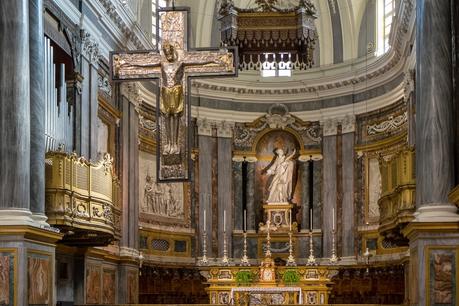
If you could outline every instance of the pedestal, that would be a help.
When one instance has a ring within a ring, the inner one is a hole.
[[[448,223],[420,222],[411,222],[402,233],[410,240],[409,290],[408,297],[408,305],[458,305],[457,287],[459,268],[457,264],[459,257],[459,224],[455,222]]]
[[[266,222],[270,221],[271,225],[277,228],[276,232],[284,231],[286,232],[290,230],[290,222],[291,212],[293,205],[289,203],[270,203],[263,205],[266,216]],[[292,226],[293,228],[293,223]],[[295,226],[296,228],[296,223]]]

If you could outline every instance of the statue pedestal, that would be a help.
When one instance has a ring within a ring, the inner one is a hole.
[[[268,203],[263,206],[266,216],[266,222],[269,221],[271,222],[269,223],[277,228],[276,232],[284,232],[282,231],[288,232],[290,229],[290,225],[291,209],[293,208],[293,204],[288,203]],[[292,230],[296,230],[296,222],[294,225],[292,221]]]

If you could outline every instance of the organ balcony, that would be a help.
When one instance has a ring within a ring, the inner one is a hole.
[[[382,185],[382,193],[378,202],[380,213],[380,222],[379,231],[381,235],[399,245],[405,244],[406,242],[401,233],[404,226],[414,219],[413,215],[415,211],[415,190],[416,186],[415,177],[415,151],[413,147],[408,149],[404,149],[393,156],[388,160],[381,160],[380,165]]]
[[[65,235],[62,243],[69,245],[102,246],[120,238],[120,224],[121,213],[120,184],[113,171],[112,164],[112,158],[106,153],[103,159],[94,164],[75,154],[70,155],[64,152],[49,152],[46,156],[46,214],[50,225],[59,228]]]

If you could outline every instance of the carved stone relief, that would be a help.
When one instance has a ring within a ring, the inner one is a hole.
[[[370,220],[375,220],[379,219],[379,214],[380,216],[379,210],[378,201],[381,195],[381,174],[379,166],[379,161],[375,158],[370,158],[368,162],[368,216]]]

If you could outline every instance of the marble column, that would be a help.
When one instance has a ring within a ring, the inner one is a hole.
[[[139,187],[139,167],[138,138],[138,115],[135,104],[131,100],[135,100],[135,90],[137,89],[130,84],[122,84],[122,105],[123,115],[121,123],[122,155],[123,156],[122,165],[123,207],[122,230],[121,247],[129,249],[138,249],[138,228],[139,206],[139,197],[138,193]]]
[[[337,160],[336,152],[337,142],[337,122],[333,119],[329,119],[324,122],[323,143],[323,208],[322,223],[323,243],[322,247],[323,253],[323,257],[329,258],[332,253],[332,231],[333,209],[335,212],[335,223],[337,210],[336,208],[337,198],[337,166],[336,168]],[[314,224],[314,228],[318,228],[318,224]]]
[[[245,159],[241,156],[235,156],[232,158],[233,164],[233,191],[234,213],[234,230],[243,230],[243,190],[242,167],[242,163]]]
[[[342,211],[342,257],[355,256],[354,247],[354,188],[354,160],[355,152],[354,154],[355,130],[355,116],[346,116],[342,123],[342,186],[343,190]]]
[[[0,137],[0,209],[4,211],[0,212],[0,224],[20,224],[32,222],[30,209],[30,104],[29,37],[29,25],[28,0],[19,0],[15,1],[0,1],[0,122],[1,126]]]
[[[228,257],[232,257],[232,242],[233,222],[234,210],[233,212],[232,189],[232,131],[234,124],[224,121],[217,123],[217,137],[218,173],[217,181],[218,191],[218,218],[219,222],[218,231],[219,243],[218,241],[219,257],[223,257],[224,241],[224,234],[226,235],[227,255]],[[225,215],[226,220],[223,220]]]
[[[81,137],[80,141],[81,149],[81,154],[88,159],[95,161],[98,159],[97,150],[97,143],[98,139],[97,134],[98,106],[98,64],[100,55],[99,52],[99,46],[94,36],[84,30],[82,33],[82,50],[81,71],[84,79],[83,79],[80,120]]]
[[[246,193],[247,209],[247,232],[256,232],[256,206],[254,192],[255,194],[255,173],[256,161],[257,161],[256,157],[246,157],[247,165],[247,176],[246,180],[247,184],[246,190],[247,194]]]
[[[415,88],[414,69],[409,69],[405,72],[405,76],[404,99],[406,104],[408,121],[408,144],[411,148],[415,146],[416,131],[416,127],[415,102]]]
[[[44,50],[43,45],[44,41],[43,8],[43,0],[29,0],[29,29],[30,93],[30,113],[31,127],[30,131],[31,137],[31,141],[30,148],[31,152],[30,157],[30,209],[33,214],[33,219],[39,223],[46,225],[47,218],[45,214],[45,124],[44,76]]]
[[[416,68],[417,72],[416,101],[416,196],[417,209],[416,221],[427,222],[446,221],[458,221],[459,217],[456,206],[448,202],[448,194],[454,186],[454,166],[453,95],[452,72],[451,1],[419,0],[416,3]]]
[[[205,119],[197,119],[198,131],[199,163],[199,219],[202,220],[199,224],[199,233],[200,239],[199,239],[201,247],[199,253],[202,257],[202,242],[204,230],[204,217],[205,219],[206,240],[207,250],[207,256],[211,257],[218,254],[213,254],[212,249],[212,230],[213,226],[212,217],[212,155],[213,151],[212,130],[212,124]]]
[[[299,175],[301,178],[302,185],[301,186],[302,201],[301,206],[302,215],[301,228],[301,232],[308,232],[310,228],[310,208],[312,208],[312,204],[310,200],[310,197],[312,190],[310,190],[310,165],[312,161],[309,155],[302,155],[298,157],[299,167]]]

